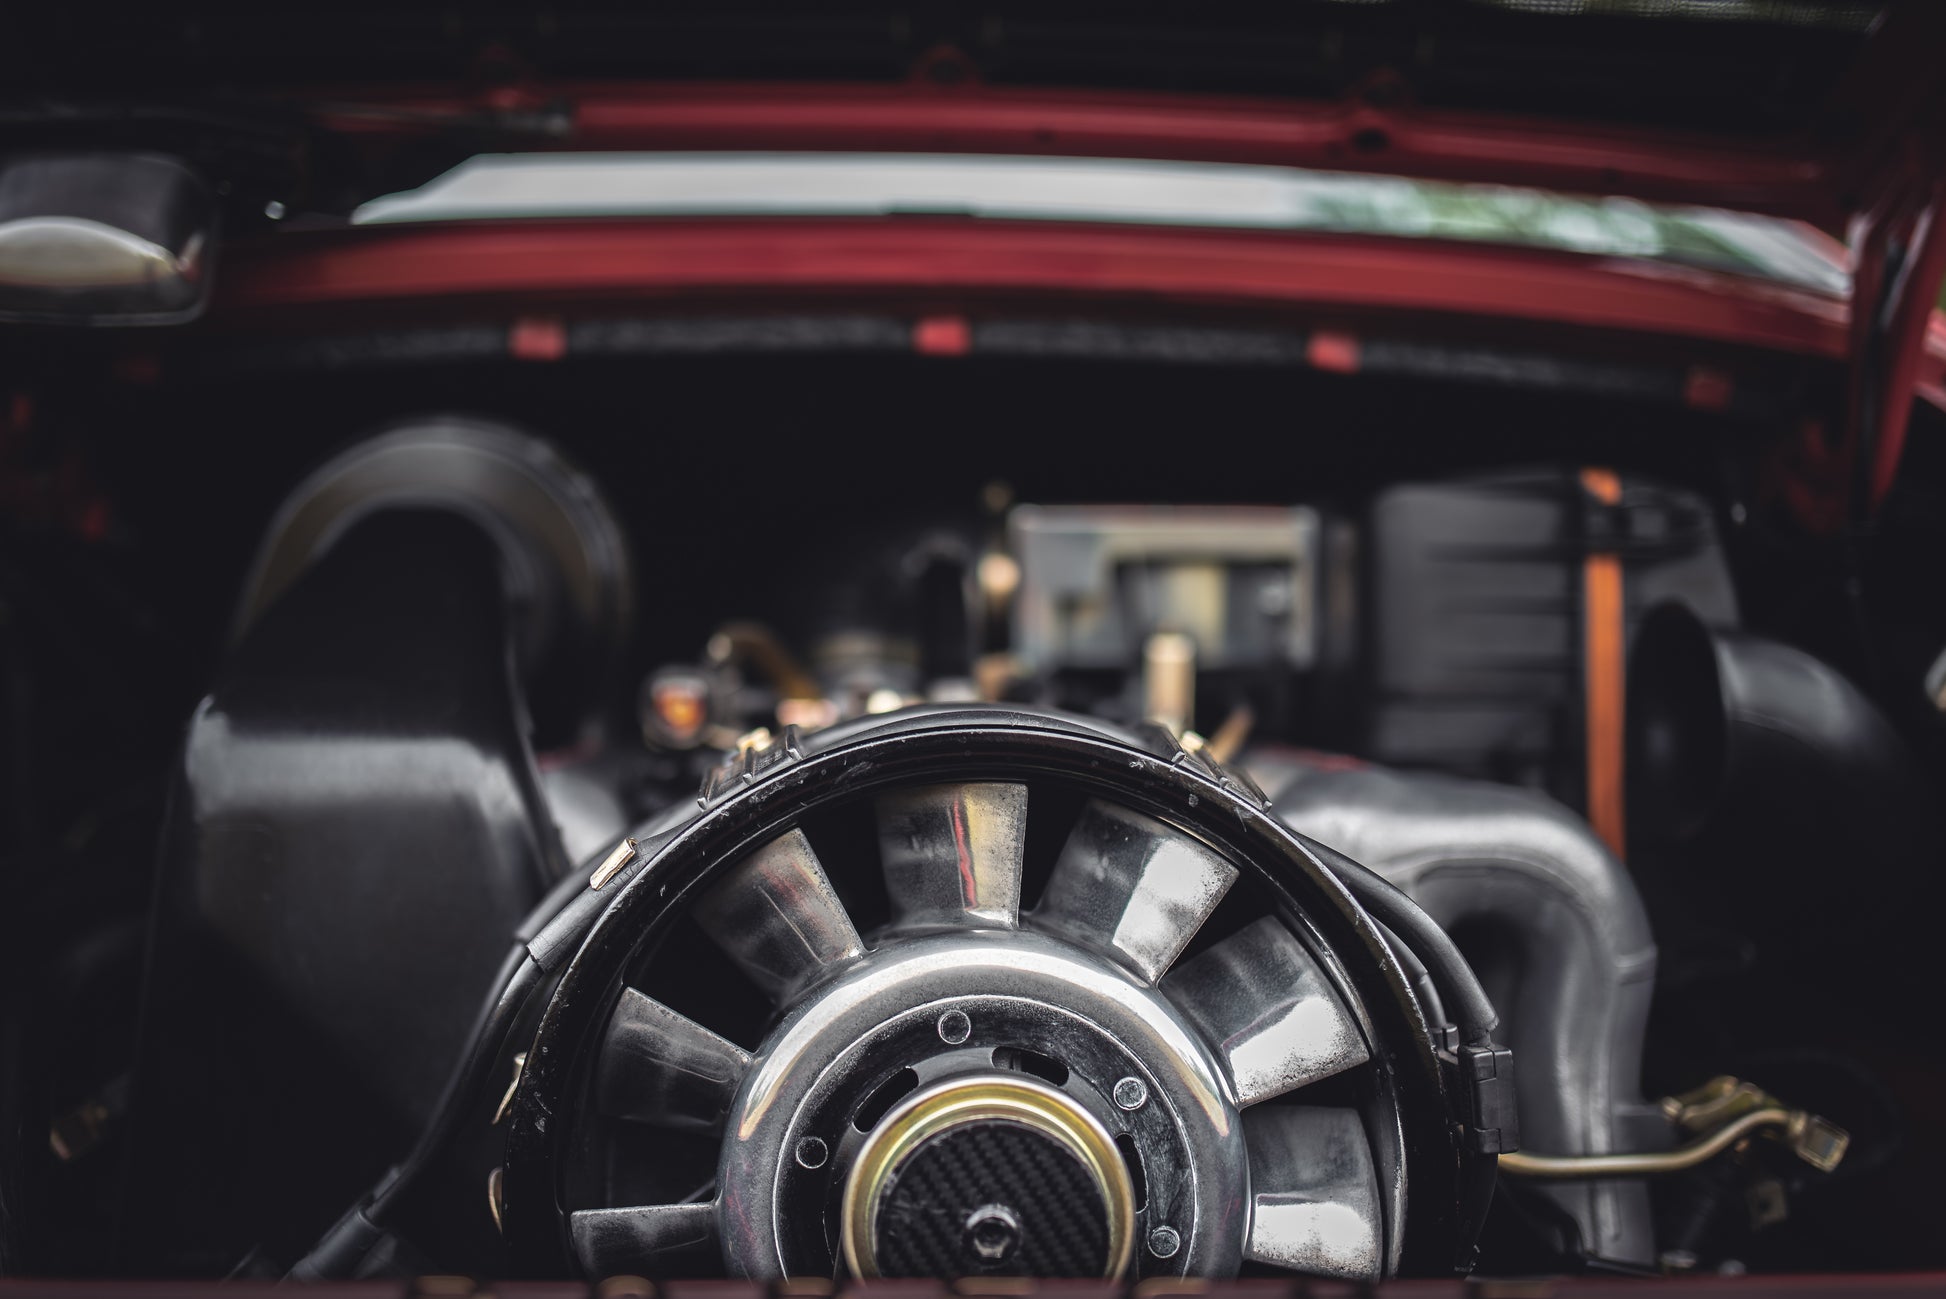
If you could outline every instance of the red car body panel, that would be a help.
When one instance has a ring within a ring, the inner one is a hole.
[[[948,50],[922,61],[905,84],[513,82],[482,93],[449,86],[339,86],[292,93],[315,122],[375,147],[448,129],[457,121],[489,122],[524,114],[549,121],[532,135],[532,149],[908,151],[1113,157],[1262,164],[1511,185],[1717,207],[1805,220],[1836,235],[1904,184],[1913,165],[1938,175],[1946,91],[1937,56],[1946,38],[1946,7],[1925,2],[1891,8],[1806,130],[1764,136],[1646,127],[1602,121],[1415,107],[1403,79],[1378,73],[1339,101],[981,86],[975,66]]]
[[[959,308],[984,299],[1110,305],[1168,304],[1393,313],[1401,311],[1666,335],[1834,359],[1845,356],[1848,317],[1844,302],[1799,289],[1704,270],[1513,248],[1367,237],[942,218],[547,220],[387,226],[269,241],[236,248],[218,295],[220,315],[261,324],[293,309],[308,314],[321,307],[429,308],[459,299],[529,310],[604,302],[897,298]]]
[[[1946,43],[1946,4],[1892,9],[1831,93],[1813,129],[1767,139],[1526,116],[1420,110],[1384,75],[1335,102],[983,87],[946,51],[904,85],[517,83],[479,94],[445,87],[314,89],[291,98],[349,146],[383,155],[464,119],[545,120],[532,145],[544,149],[951,151],[1258,163],[1511,185],[1720,207],[1802,220],[1832,234],[1831,253],[1855,272],[1849,300],[1732,275],[1616,259],[1479,245],[1252,231],[915,219],[541,221],[317,232],[295,230],[231,248],[216,319],[260,323],[287,311],[497,303],[517,311],[586,302],[894,297],[961,311],[986,300],[1175,304],[1493,320],[1517,326],[1574,327],[1766,350],[1848,364],[1851,374],[1842,440],[1799,496],[1823,502],[1800,512],[1829,524],[1876,504],[1893,482],[1914,395],[1946,408],[1946,332],[1928,324],[1946,259],[1946,85],[1935,56]]]

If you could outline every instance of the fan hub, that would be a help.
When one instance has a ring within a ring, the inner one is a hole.
[[[791,1011],[756,1054],[729,1114],[719,1172],[726,1262],[747,1275],[792,1275],[821,1268],[822,1233],[806,1229],[835,1198],[839,1203],[841,1245],[855,1271],[876,1273],[884,1225],[893,1222],[902,1179],[952,1172],[951,1162],[971,1157],[949,1138],[985,1132],[993,1155],[1044,1175],[1067,1176],[1101,1209],[1102,1240],[1083,1275],[1121,1276],[1147,1230],[1167,1223],[1206,1272],[1233,1269],[1244,1224],[1225,1201],[1244,1180],[1242,1127],[1226,1081],[1205,1046],[1162,996],[1115,965],[1053,937],[1020,929],[928,934],[883,942]],[[1014,1216],[1020,1237],[1013,1254],[979,1270],[1008,1273],[1048,1224],[1036,1216],[1021,1180],[996,1175],[952,1202],[952,1213],[931,1225],[938,1253],[976,1244],[979,1211],[992,1205]],[[1118,1081],[1139,1078],[1151,1100],[1134,1112],[1122,1110],[1110,1098]],[[791,1153],[811,1135],[834,1151],[828,1166],[806,1170]],[[869,1102],[903,1075],[912,1088],[879,1116]]]
[[[847,1262],[856,1276],[903,1276],[992,1274],[1115,1278],[1125,1271],[1132,1253],[1135,1198],[1130,1170],[1105,1126],[1068,1093],[1031,1079],[996,1073],[955,1077],[910,1096],[875,1125],[852,1165],[843,1194],[842,1240]]]

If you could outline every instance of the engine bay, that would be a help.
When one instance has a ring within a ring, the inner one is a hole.
[[[1922,682],[1946,632],[1927,583],[1942,555],[1940,427],[1916,423],[1902,500],[1864,568],[1798,538],[1758,462],[1777,417],[1452,380],[1301,372],[1209,359],[847,355],[775,321],[760,352],[713,355],[707,328],[684,356],[482,364],[315,355],[276,338],[153,369],[66,352],[40,359],[57,381],[7,414],[9,473],[56,486],[13,514],[5,621],[13,721],[4,1245],[12,1268],[45,1275],[858,1277],[1307,1275],[1368,1284],[1398,1276],[1821,1271],[1939,1266],[1932,1216],[1946,1057],[1913,1013],[1927,958],[1946,736]]]

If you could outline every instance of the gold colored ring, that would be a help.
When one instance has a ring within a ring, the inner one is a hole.
[[[842,1204],[841,1231],[844,1258],[854,1277],[868,1278],[878,1276],[875,1250],[877,1203],[894,1172],[926,1141],[949,1130],[974,1123],[999,1121],[1021,1124],[1058,1142],[1082,1162],[1106,1204],[1109,1261],[1103,1277],[1117,1280],[1133,1259],[1135,1206],[1132,1186],[1119,1152],[1106,1128],[1069,1096],[1046,1085],[1012,1077],[978,1076],[946,1082],[908,1098],[882,1119],[861,1150],[846,1181]]]

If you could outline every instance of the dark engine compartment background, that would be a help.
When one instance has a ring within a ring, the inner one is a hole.
[[[1937,782],[1946,736],[1913,684],[1946,640],[1946,604],[1934,595],[1946,547],[1946,434],[1936,418],[1916,418],[1901,484],[1856,567],[1863,605],[1848,599],[1846,549],[1809,542],[1779,524],[1756,463],[1782,421],[1723,418],[1648,402],[1249,366],[833,355],[684,357],[373,366],[309,371],[127,368],[78,349],[28,360],[36,393],[13,403],[0,456],[11,520],[0,565],[6,718],[5,1023],[0,1109],[9,1122],[0,1175],[15,1270],[101,1272],[136,1261],[105,1250],[101,1224],[121,1215],[113,1130],[91,1161],[59,1164],[29,1116],[64,1113],[124,1071],[138,1010],[155,845],[182,727],[220,660],[239,589],[272,508],[307,469],[339,446],[400,418],[441,411],[479,414],[547,437],[607,490],[637,561],[636,635],[610,695],[609,728],[619,747],[632,744],[634,685],[656,664],[691,661],[724,620],[758,617],[799,647],[840,617],[898,617],[879,597],[901,554],[930,530],[983,527],[982,489],[999,479],[1024,503],[1315,504],[1357,517],[1377,489],[1520,465],[1600,465],[1703,492],[1713,502],[1746,626],[1824,655],[1876,696]],[[1663,950],[1644,1087],[1651,1097],[1733,1071],[1840,1119],[1857,1138],[1852,1164],[1799,1202],[1789,1226],[1754,1237],[1737,1255],[1755,1269],[1873,1269],[1939,1265],[1937,1168],[1946,1157],[1946,1049],[1918,1007],[1937,918],[1936,860],[1832,859],[1832,844],[1757,832],[1737,860],[1686,848],[1631,857]],[[1284,742],[1357,753],[1360,714],[1299,694]]]

